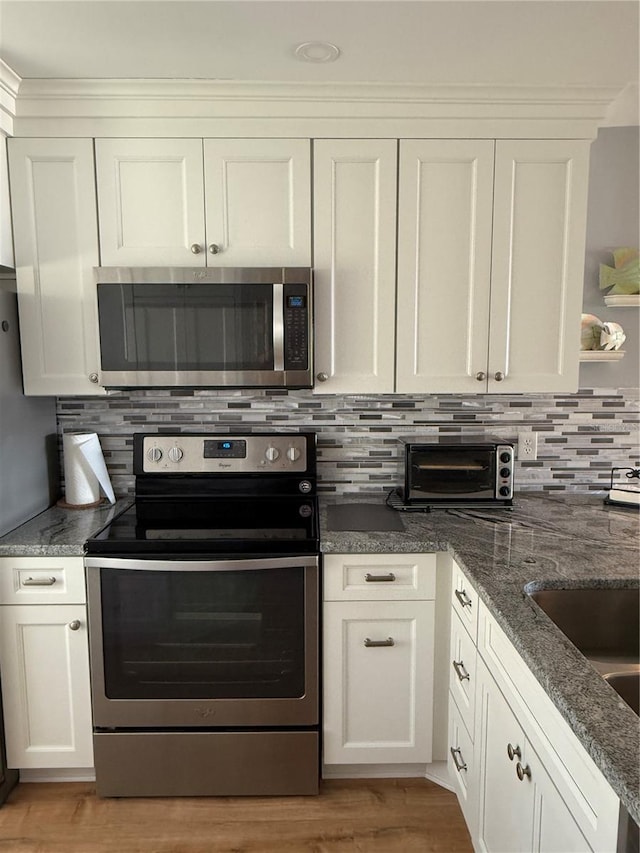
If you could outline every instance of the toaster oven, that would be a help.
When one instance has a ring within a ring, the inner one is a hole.
[[[427,509],[439,507],[482,506],[508,507],[513,505],[514,473],[514,445],[496,437],[481,435],[462,435],[458,436],[410,436],[400,438],[404,451],[404,486],[400,496],[403,508]]]

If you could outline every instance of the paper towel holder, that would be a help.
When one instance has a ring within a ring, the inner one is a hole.
[[[111,505],[106,497],[101,497],[100,499],[94,502],[85,504],[74,504],[68,503],[63,497],[56,501],[56,506],[65,509],[79,510],[94,509],[100,506],[107,504]]]

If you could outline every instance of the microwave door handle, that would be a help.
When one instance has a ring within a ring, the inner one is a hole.
[[[284,371],[284,285],[281,283],[274,283],[273,288],[273,350],[274,362],[273,367],[274,371]]]

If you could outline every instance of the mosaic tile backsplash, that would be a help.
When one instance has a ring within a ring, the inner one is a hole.
[[[118,392],[103,398],[58,398],[57,406],[59,436],[65,431],[89,431],[98,433],[116,494],[121,497],[133,492],[132,439],[133,432],[189,432],[212,431],[229,434],[235,430],[312,430],[318,434],[318,485],[323,492],[386,492],[402,483],[402,462],[397,436],[413,434],[490,433],[516,442],[519,430],[530,429],[538,433],[538,460],[525,463],[518,461],[515,474],[516,491],[567,490],[579,492],[606,491],[612,467],[640,467],[640,393],[630,389],[618,390],[598,388],[567,395],[471,395],[463,396],[443,395],[317,396],[308,391],[152,391]]]

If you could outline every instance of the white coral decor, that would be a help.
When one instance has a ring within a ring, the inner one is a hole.
[[[626,336],[621,326],[614,322],[604,322],[600,337],[600,347],[605,350],[619,350],[626,339]]]

